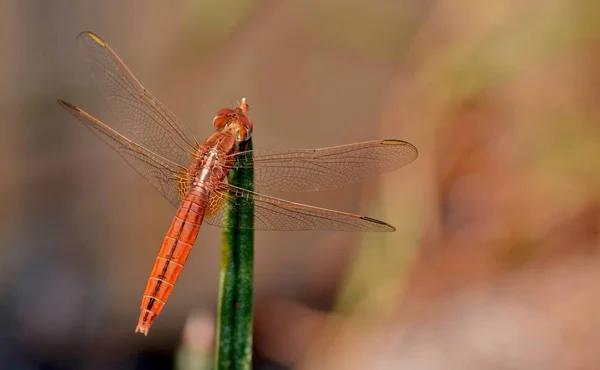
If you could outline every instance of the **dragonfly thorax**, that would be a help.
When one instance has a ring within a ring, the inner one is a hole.
[[[206,149],[204,153],[195,160],[190,171],[192,188],[199,186],[212,188],[222,180],[226,174],[224,167],[224,156],[216,148]]]

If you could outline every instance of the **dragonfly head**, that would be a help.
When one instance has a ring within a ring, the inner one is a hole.
[[[239,105],[239,106],[232,109],[230,108],[224,108],[219,110],[214,118],[213,123],[215,130],[219,132],[228,131],[233,134],[237,142],[242,142],[248,140],[251,136],[253,128],[253,124],[248,114],[249,107],[244,97]]]

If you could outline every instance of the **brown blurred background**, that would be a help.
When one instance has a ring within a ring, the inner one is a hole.
[[[148,338],[134,334],[141,295],[155,255],[174,213],[173,207],[109,148],[56,106],[55,98],[66,98],[120,130],[88,73],[74,39],[80,31],[91,30],[108,41],[143,84],[176,113],[200,139],[210,135],[213,113],[245,96],[251,104],[256,148],[314,148],[380,138],[397,138],[413,142],[420,150],[420,158],[408,167],[365,184],[321,194],[285,194],[286,199],[379,217],[399,228],[388,236],[316,232],[259,232],[256,236],[256,368],[355,369],[600,369],[600,313],[600,87],[600,4],[596,0],[472,1],[361,0],[303,1],[39,1],[1,0],[0,5],[0,328],[0,369],[104,369],[193,368],[184,357],[196,352],[209,357],[218,286],[220,230],[206,225],[174,293]],[[200,312],[201,320],[190,319],[183,335],[187,315]]]

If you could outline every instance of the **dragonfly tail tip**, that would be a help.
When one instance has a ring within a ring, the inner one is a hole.
[[[135,333],[139,333],[138,332],[147,336],[149,331],[149,328],[142,326],[138,324],[136,328]]]

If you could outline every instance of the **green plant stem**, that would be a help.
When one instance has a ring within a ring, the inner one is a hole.
[[[222,235],[221,253],[220,292],[217,334],[216,369],[251,369],[252,353],[253,305],[253,286],[254,206],[252,200],[241,197],[235,199],[232,204],[227,210],[225,224]],[[248,165],[241,168],[231,169],[228,177],[229,183],[237,187],[252,190],[254,177],[252,166]],[[238,158],[237,163],[252,164],[252,155],[247,155],[243,158]],[[244,147],[236,148],[240,151],[252,150],[252,141],[243,142]]]
[[[233,255],[233,247],[235,238],[235,234],[231,228],[225,227],[222,234],[220,279],[218,313],[216,348],[215,368],[219,370],[232,369],[232,357],[233,339],[235,307],[235,259]]]

